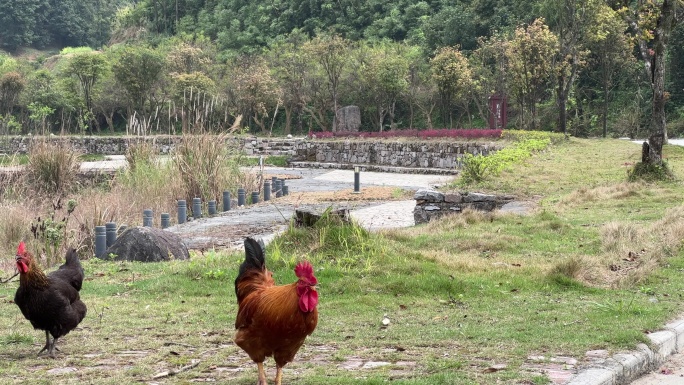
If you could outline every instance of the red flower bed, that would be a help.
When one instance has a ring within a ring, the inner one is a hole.
[[[433,138],[461,138],[466,139],[489,138],[500,138],[502,134],[502,129],[445,129],[417,130],[401,130],[378,132],[310,132],[308,137],[321,139],[336,138],[385,138],[408,137],[416,137],[424,139]]]

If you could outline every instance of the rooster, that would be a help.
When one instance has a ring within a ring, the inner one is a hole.
[[[56,340],[65,335],[75,328],[85,317],[87,309],[85,304],[80,300],[79,293],[84,277],[84,272],[75,249],[68,250],[65,263],[56,270],[47,275],[42,271],[30,253],[26,251],[25,245],[22,241],[17,248],[16,263],[20,276],[20,283],[15,295],[14,301],[18,306],[25,318],[29,320],[35,329],[45,330],[46,342],[38,355],[45,351],[54,359],[54,353]],[[52,342],[49,335],[53,337]]]
[[[281,385],[283,368],[287,363],[291,362],[307,336],[313,332],[317,324],[318,318],[317,306],[318,302],[318,294],[315,288],[317,280],[313,273],[313,266],[308,262],[301,262],[293,269],[299,280],[289,285],[275,286],[271,271],[266,269],[264,253],[260,244],[252,238],[247,238],[244,243],[246,255],[235,281],[235,289],[239,307],[235,324],[236,330],[235,343],[246,352],[258,366],[258,385],[267,385],[263,363],[266,357],[273,356],[277,366],[275,385]]]

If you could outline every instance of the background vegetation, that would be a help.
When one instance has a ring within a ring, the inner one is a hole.
[[[655,23],[664,5],[658,1],[620,2],[592,0],[480,1],[306,1],[246,2],[227,0],[197,1],[175,0],[34,2],[1,0],[4,20],[0,27],[0,79],[0,133],[122,133],[135,134],[246,130],[260,134],[335,131],[335,109],[350,104],[361,106],[363,130],[485,127],[489,115],[488,99],[494,92],[508,97],[511,127],[562,131],[578,136],[647,136],[650,129],[654,58],[664,59],[667,119],[672,136],[684,132],[684,50],[684,26],[675,23],[682,13],[675,11],[667,47],[657,46]],[[681,8],[681,1],[673,1],[675,9]]]

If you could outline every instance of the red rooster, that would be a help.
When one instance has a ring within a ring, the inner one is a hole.
[[[277,366],[275,385],[281,385],[283,368],[287,363],[291,362],[307,336],[313,332],[317,324],[318,318],[317,306],[318,302],[318,294],[315,289],[317,282],[311,263],[301,262],[293,269],[299,280],[289,285],[275,286],[271,272],[266,269],[263,250],[259,243],[250,237],[244,242],[246,255],[245,260],[240,267],[238,276],[235,281],[235,289],[239,306],[235,326],[237,330],[234,342],[243,349],[258,366],[258,385],[267,385],[263,363],[266,357],[273,356]]]
[[[20,285],[16,292],[14,301],[20,309],[25,318],[29,320],[35,329],[45,330],[46,342],[38,355],[45,351],[54,358],[55,343],[57,339],[65,335],[75,328],[86,315],[86,305],[80,300],[79,293],[84,277],[84,272],[75,249],[69,250],[66,255],[66,262],[56,270],[47,275],[42,271],[30,253],[26,251],[24,242],[20,242],[16,256],[16,262],[20,275]],[[53,340],[49,340],[52,334]]]

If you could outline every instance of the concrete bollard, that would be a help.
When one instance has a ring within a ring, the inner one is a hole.
[[[223,194],[223,201],[222,199],[223,207],[223,211],[229,211],[231,207],[231,201],[230,203],[231,196],[230,198],[231,195],[229,191],[224,191]]]
[[[168,228],[170,225],[170,214],[168,213],[162,213],[161,216],[161,228],[164,229]]]
[[[216,215],[217,212],[216,207],[216,201],[214,200],[210,200],[208,203],[208,215],[211,216]]]
[[[289,194],[289,186],[286,185],[282,186],[283,197],[284,196],[290,195]]]
[[[182,224],[186,222],[187,218],[187,205],[185,200],[178,200],[177,203],[178,208],[177,212],[178,220],[178,224]]]
[[[275,190],[275,194],[276,198],[282,197],[282,180],[280,179],[276,179]]]
[[[355,166],[354,171],[354,193],[360,193],[360,171],[358,166]]]
[[[257,192],[252,192],[251,195],[251,203],[254,204],[258,203],[259,201],[259,193]]]
[[[246,195],[244,188],[238,188],[238,207],[240,206],[244,206],[245,204],[246,198],[245,193]]]
[[[106,250],[106,226],[95,226],[95,256],[99,258],[103,258]]]
[[[202,206],[201,199],[202,198],[195,197],[194,199],[193,197],[192,208],[193,219],[198,219],[202,217],[201,204]]]
[[[263,199],[264,201],[268,201],[270,200],[271,190],[271,182],[269,181],[265,181],[263,185],[264,193]]]
[[[153,225],[153,210],[149,209],[145,209],[144,211],[143,209],[143,226],[146,227],[152,227]]]
[[[108,222],[105,224],[106,234],[106,247],[109,247],[116,242],[117,237],[116,228],[116,223],[114,222]]]

